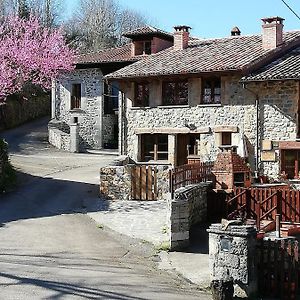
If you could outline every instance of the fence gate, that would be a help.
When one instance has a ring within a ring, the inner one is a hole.
[[[157,200],[157,169],[156,167],[148,166],[134,166],[133,168],[132,166],[131,177],[131,199],[134,200]]]

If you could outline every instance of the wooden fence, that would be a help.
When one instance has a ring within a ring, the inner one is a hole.
[[[212,181],[213,177],[211,170],[212,170],[213,164],[212,162],[200,162],[198,163],[188,164],[177,167],[170,171],[170,176],[169,174],[170,182],[170,190],[173,199],[174,192],[176,189],[192,184],[203,182]]]
[[[284,240],[278,241],[262,240],[258,240],[257,250],[258,282],[258,290],[261,297],[270,297],[285,300],[290,300],[299,299],[299,293],[298,289],[299,285],[299,274],[300,270],[299,263],[299,242],[296,240]]]
[[[231,194],[227,194],[226,205],[226,215],[228,219],[233,219],[237,217],[242,217],[256,220],[256,224],[259,230],[263,220],[271,221],[275,221],[276,214],[281,215],[281,222],[289,222],[300,223],[300,190],[292,190],[288,188],[253,188],[238,188],[236,187]]]
[[[144,166],[134,166],[131,171],[131,176],[132,180],[131,187],[131,198],[134,200],[157,200],[157,171],[156,167],[148,166],[142,165]]]

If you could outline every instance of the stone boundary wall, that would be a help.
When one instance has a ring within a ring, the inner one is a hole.
[[[59,149],[61,149],[66,151],[70,151],[70,134],[67,133],[63,131],[56,126],[51,124],[51,121],[48,125],[49,143]]]
[[[0,131],[6,129],[12,128],[22,124],[28,121],[36,119],[43,116],[50,115],[50,95],[43,95],[41,96],[36,96],[26,100],[17,98],[9,97],[5,103],[5,104],[0,105]]]
[[[187,247],[189,244],[189,231],[192,225],[205,222],[207,218],[207,192],[210,187],[210,183],[198,183],[200,184],[189,185],[189,186],[180,188],[175,191],[173,200],[169,201],[169,215],[168,219],[170,220],[169,229],[170,227],[170,250],[178,250]]]
[[[100,195],[106,198],[113,200],[131,200],[131,169],[136,165],[132,164],[127,164],[128,160],[126,161],[119,161],[117,165],[100,168]],[[157,186],[158,196],[157,200],[161,200],[170,199],[169,184],[169,166],[157,166]]]

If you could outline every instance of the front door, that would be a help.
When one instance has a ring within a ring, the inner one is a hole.
[[[197,155],[197,140],[199,140],[199,134],[178,134],[177,137],[177,164],[178,166],[183,165],[188,163],[188,156],[191,155]]]

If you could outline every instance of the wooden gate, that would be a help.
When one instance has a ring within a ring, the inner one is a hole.
[[[131,199],[134,200],[157,200],[157,167],[147,166],[143,165],[145,166],[136,166],[132,167],[131,174]]]
[[[298,289],[299,285],[299,244],[297,240],[293,241],[291,240],[271,241],[259,240],[257,248],[258,284],[259,296],[277,298],[284,300],[290,300],[299,299],[299,293]]]

